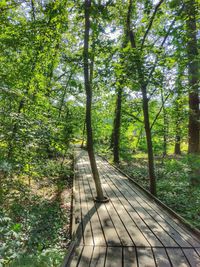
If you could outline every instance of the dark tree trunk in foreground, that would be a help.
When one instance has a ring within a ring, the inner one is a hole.
[[[144,122],[146,137],[147,142],[148,160],[149,171],[150,185],[150,192],[154,195],[156,195],[156,178],[154,168],[154,158],[153,151],[152,138],[150,125],[149,118],[149,111],[148,102],[146,85],[141,82],[141,88],[143,99],[143,106]],[[138,73],[140,70],[141,69],[138,69]],[[144,77],[143,78],[144,80]]]
[[[187,42],[188,64],[189,91],[189,123],[188,136],[189,140],[188,147],[188,153],[200,153],[200,143],[199,138],[200,140],[199,129],[199,99],[198,86],[199,76],[198,78],[199,73],[198,52],[197,38],[196,19],[196,9],[195,5],[197,5],[194,0],[187,0],[185,9],[186,15]]]
[[[121,85],[118,89],[117,94],[116,108],[115,112],[114,127],[112,135],[113,140],[113,159],[115,163],[119,163],[119,152],[120,134],[121,117],[121,113],[122,95],[122,88]]]
[[[147,92],[147,84],[145,80],[143,66],[140,54],[136,46],[136,44],[133,31],[131,29],[130,20],[130,16],[128,20],[127,18],[127,31],[130,38],[131,46],[136,52],[135,58],[135,62],[137,70],[140,86],[142,94],[143,104],[143,108],[144,122],[146,137],[147,144],[148,158],[149,178],[150,180],[150,192],[154,195],[156,195],[156,178],[154,168],[154,162],[153,147],[152,142],[151,129],[149,119],[149,110]],[[129,8],[128,12],[129,16],[131,15],[132,5],[132,0],[130,0],[129,4]]]
[[[98,171],[95,158],[93,144],[93,136],[92,127],[91,116],[92,94],[92,89],[90,81],[89,68],[89,41],[90,19],[90,14],[91,0],[85,0],[85,22],[84,43],[84,78],[85,82],[86,100],[86,118],[87,140],[87,148],[91,166],[93,176],[96,188],[97,193],[97,197],[99,201],[103,201],[104,200],[103,191],[102,189]]]

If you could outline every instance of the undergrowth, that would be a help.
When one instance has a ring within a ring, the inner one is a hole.
[[[15,174],[11,173],[1,178],[0,205],[1,205],[0,218],[0,266],[31,267],[49,267],[60,266],[70,241],[70,221],[71,189],[72,185],[71,176],[71,161],[68,159],[63,162],[60,158],[38,162],[36,166],[31,166],[30,174]]]

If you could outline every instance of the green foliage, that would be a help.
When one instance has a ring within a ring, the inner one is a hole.
[[[6,266],[31,266],[35,264],[34,266],[59,266],[62,261],[63,257],[66,252],[66,247],[70,241],[69,228],[70,221],[71,185],[71,160],[55,159],[53,160],[47,160],[45,165],[42,160],[37,166],[32,166],[30,176],[22,175],[15,175],[10,182],[10,177],[4,178],[2,185],[0,201],[2,209],[0,215],[0,229],[1,241],[0,262]]]
[[[45,252],[37,253],[37,255],[24,255],[16,259],[10,264],[7,266],[12,267],[55,267],[59,266],[62,261],[64,256],[66,253],[66,251],[60,252],[62,251],[58,251],[56,248],[52,249],[54,248],[43,251]]]

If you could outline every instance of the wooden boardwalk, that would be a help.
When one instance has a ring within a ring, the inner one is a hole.
[[[92,199],[96,196],[94,184],[92,179],[88,156],[86,151],[80,150],[76,150],[76,156],[74,190],[75,195],[74,202],[74,224],[73,228],[75,241],[73,249],[65,261],[64,266],[69,267],[150,267],[154,266],[161,267],[166,267],[170,266],[179,267],[200,267],[200,242],[199,238],[179,221],[158,204],[144,192],[130,181],[112,166],[100,157],[97,157],[97,163],[101,177],[104,194],[110,197],[110,202],[106,204],[95,204]]]

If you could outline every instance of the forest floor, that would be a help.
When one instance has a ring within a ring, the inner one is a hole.
[[[2,179],[3,183],[0,193],[0,202],[2,208],[0,212],[0,234],[3,238],[0,241],[0,266],[31,267],[49,267],[60,266],[70,241],[71,196],[72,191],[71,158],[62,161],[62,159],[53,159],[40,162],[28,176],[24,175],[13,175],[6,178]]]
[[[200,229],[200,184],[191,185],[191,167],[187,155],[183,155],[179,156],[170,155],[163,158],[159,156],[155,157],[155,166],[157,181],[157,197],[186,220],[192,225],[198,229]],[[132,154],[126,152],[121,155],[122,157],[121,163],[117,166],[122,170],[131,177],[145,189],[149,190],[148,165],[147,154],[143,153],[138,153]],[[104,156],[111,162],[111,155],[104,152]],[[126,157],[128,153],[130,156]]]

